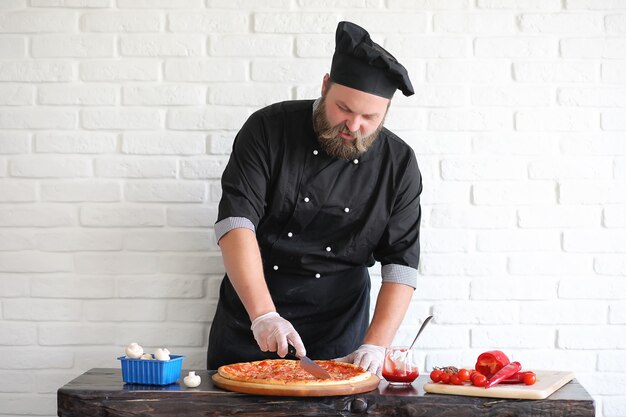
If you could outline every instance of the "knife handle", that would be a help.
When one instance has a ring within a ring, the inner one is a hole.
[[[296,350],[294,346],[290,344],[288,344],[288,353],[297,358],[296,354]]]

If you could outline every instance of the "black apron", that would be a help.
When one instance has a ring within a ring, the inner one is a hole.
[[[301,337],[306,348],[308,356],[314,359],[331,359],[347,355],[359,347],[365,335],[369,322],[370,292],[370,279],[367,267],[358,267],[342,272],[324,276],[320,278],[297,276],[266,270],[265,275],[270,293],[279,314],[292,324]],[[220,288],[220,295],[216,312],[210,331],[207,358],[207,369],[216,369],[222,365],[239,362],[278,358],[276,352],[262,352],[254,339],[249,318],[229,279],[225,275]]]

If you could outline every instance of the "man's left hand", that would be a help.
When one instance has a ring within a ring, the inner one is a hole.
[[[362,344],[357,350],[346,356],[334,360],[339,362],[352,363],[370,372],[379,376],[381,375],[385,351],[385,347],[369,344]]]

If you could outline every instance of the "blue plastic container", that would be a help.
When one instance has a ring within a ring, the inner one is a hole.
[[[170,361],[133,359],[123,356],[117,359],[121,361],[122,371],[122,378],[125,383],[153,385],[166,385],[174,383],[179,379],[182,367],[182,363],[185,356],[179,355],[170,355]]]

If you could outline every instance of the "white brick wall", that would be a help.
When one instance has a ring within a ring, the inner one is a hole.
[[[202,368],[223,267],[212,229],[220,195],[219,180],[237,130],[253,110],[276,101],[315,97],[330,66],[336,23],[347,18],[363,25],[409,68],[417,95],[395,99],[386,124],[415,148],[424,177],[421,265],[417,291],[395,343],[410,342],[422,318],[431,312],[437,318],[421,339],[423,366],[470,363],[481,350],[499,348],[531,368],[571,369],[596,399],[598,417],[626,417],[626,137],[626,0],[36,0],[0,0],[0,375],[0,416],[55,416],[55,389],[91,367],[119,367],[115,359],[132,340],[152,349],[163,345],[188,356],[185,367]],[[373,297],[378,292],[379,269],[374,267]]]

